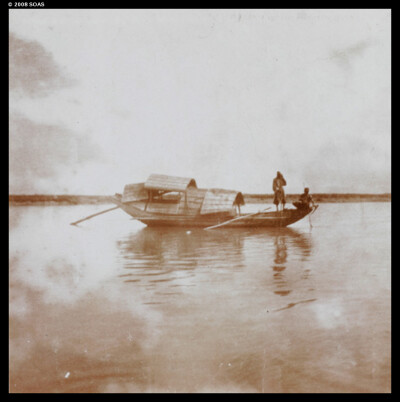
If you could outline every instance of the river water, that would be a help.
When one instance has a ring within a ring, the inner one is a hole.
[[[88,220],[75,227],[68,223],[108,207],[91,205],[10,207],[9,272],[9,392],[69,393],[74,392],[103,393],[181,392],[280,393],[391,392],[391,203],[334,203],[320,205],[315,214],[287,228],[270,230],[218,229],[214,230],[150,229],[118,210]]]

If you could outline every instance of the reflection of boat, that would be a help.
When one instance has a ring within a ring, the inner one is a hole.
[[[296,222],[312,212],[313,208],[295,209],[286,209],[274,212],[260,212],[249,214],[242,214],[240,208],[244,203],[243,193],[237,191],[220,189],[198,189],[194,179],[152,174],[145,183],[129,184],[125,186],[123,194],[116,194],[112,199],[119,207],[134,218],[149,226],[211,227],[220,225],[226,228],[261,227],[285,227]]]
[[[159,270],[185,270],[197,267],[227,267],[231,269],[243,267],[243,250],[248,246],[252,256],[258,261],[269,261],[272,257],[274,272],[278,271],[274,267],[281,267],[280,270],[285,270],[287,255],[292,254],[304,259],[311,254],[312,247],[311,241],[306,235],[291,228],[266,228],[237,230],[229,228],[216,232],[194,229],[189,232],[181,228],[153,227],[146,227],[119,240],[117,245],[125,261],[126,268],[155,268]],[[272,249],[275,253],[271,255]],[[253,247],[256,243],[257,247]]]
[[[282,296],[290,294],[297,286],[299,280],[308,279],[309,275],[309,270],[305,262],[312,253],[312,241],[310,236],[292,228],[226,229],[214,232],[195,229],[188,231],[181,228],[155,227],[146,227],[118,240],[117,246],[121,254],[125,271],[122,277],[129,282],[141,280],[147,283],[143,277],[150,278],[152,283],[160,276],[164,282],[196,274],[213,273],[211,274],[245,271],[247,267],[259,273],[259,280],[265,281],[266,290],[273,286],[272,291],[276,294]]]
[[[243,231],[227,230],[227,232],[234,232],[227,235],[216,232],[194,229],[189,233],[181,228],[155,227],[146,227],[136,232],[132,233],[128,236],[119,240],[117,245],[124,259],[125,269],[154,270],[158,272],[175,271],[187,271],[199,267],[209,268],[210,266],[230,268],[229,270],[241,269],[243,265],[243,258],[242,254],[244,241],[246,235]]]

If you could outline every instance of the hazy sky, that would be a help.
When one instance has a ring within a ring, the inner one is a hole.
[[[223,187],[247,192],[272,193],[272,178],[279,169],[287,180],[287,193],[301,192],[303,185],[308,185],[312,192],[390,192],[391,170],[391,10],[49,10],[10,10],[10,193],[111,194],[122,191],[124,184],[143,181],[153,172],[195,178],[199,187]]]

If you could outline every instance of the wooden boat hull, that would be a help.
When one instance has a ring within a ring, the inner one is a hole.
[[[222,213],[202,215],[163,214],[161,213],[150,213],[136,207],[131,203],[122,203],[117,197],[112,200],[123,210],[129,215],[150,227],[160,226],[187,227],[194,227],[203,228],[220,224],[236,217],[226,213]],[[264,212],[244,218],[235,220],[221,227],[225,228],[242,228],[285,227],[292,224],[300,220],[309,214],[313,210],[310,208],[305,209],[286,209],[282,211]]]

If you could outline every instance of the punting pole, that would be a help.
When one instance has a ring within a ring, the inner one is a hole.
[[[313,210],[309,213],[308,218],[309,216],[309,220],[310,228],[312,228],[313,227],[311,221],[311,216],[315,211],[318,207],[319,206],[318,204],[314,204],[313,206]]]
[[[119,206],[115,206],[117,207],[110,208],[108,209],[97,213],[86,217],[77,221],[70,223],[72,225],[76,225],[81,222],[92,218],[94,217],[105,213],[119,208]]]
[[[232,219],[224,222],[217,225],[207,227],[203,230],[207,230],[216,228],[241,219],[249,217],[254,215],[259,214],[271,208],[272,207],[269,207],[265,209],[264,210],[249,214],[235,218]]]

